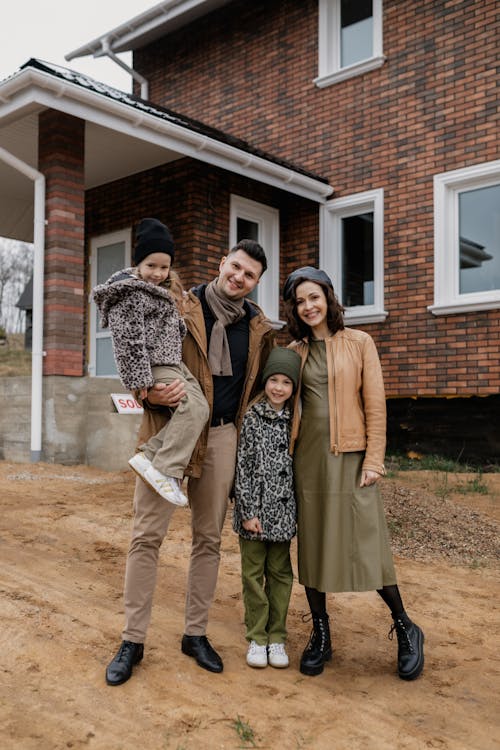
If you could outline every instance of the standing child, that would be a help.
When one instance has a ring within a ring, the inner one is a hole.
[[[292,458],[289,451],[292,395],[297,388],[300,374],[300,356],[290,349],[275,348],[271,352],[264,367],[262,378],[264,391],[248,409],[243,421],[237,457],[233,527],[239,535],[246,631],[246,638],[249,644],[246,660],[250,667],[266,667],[268,663],[275,668],[288,668],[289,660],[285,648],[287,615],[293,580],[290,552],[290,543],[296,531],[296,505],[293,486]]]
[[[169,229],[156,218],[145,218],[138,224],[134,254],[135,267],[124,269],[112,275],[108,281],[94,289],[93,297],[100,311],[102,327],[110,326],[114,356],[122,383],[141,399],[145,399],[149,389],[156,383],[171,383],[177,379],[182,382],[186,396],[176,408],[167,424],[145,444],[140,446],[140,451],[129,460],[129,465],[149,486],[165,499],[176,505],[187,505],[187,500],[180,487],[188,462],[209,415],[209,407],[198,383],[182,361],[182,340],[186,333],[186,326],[179,312],[182,296],[182,289],[178,277],[171,269],[174,258],[174,244]]]

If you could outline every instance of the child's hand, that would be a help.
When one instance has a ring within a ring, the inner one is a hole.
[[[245,530],[254,533],[264,533],[260,522],[258,518],[254,516],[254,518],[242,521],[242,525]]]

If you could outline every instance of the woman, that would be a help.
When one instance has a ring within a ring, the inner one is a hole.
[[[367,333],[344,327],[343,310],[334,293],[332,282],[325,272],[311,267],[303,267],[293,272],[286,281],[284,291],[289,332],[296,340],[289,346],[300,354],[302,363],[301,397],[302,413],[295,407],[291,438],[298,509],[298,539],[299,581],[304,584],[313,622],[312,634],[301,659],[300,671],[308,675],[320,674],[332,653],[325,592],[376,590],[390,609],[394,622],[389,635],[395,630],[398,638],[398,672],[401,679],[413,680],[421,673],[424,661],[422,631],[405,612],[396,580],[385,516],[377,482],[384,473],[386,410],[382,372],[375,344]]]

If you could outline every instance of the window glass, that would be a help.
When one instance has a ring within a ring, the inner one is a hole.
[[[373,56],[373,12],[371,0],[342,0],[341,5],[341,67],[346,67],[369,58]]]
[[[385,321],[388,314],[384,307],[384,197],[383,188],[330,200],[321,210],[320,223],[320,265],[335,281],[335,288],[341,303],[345,308],[345,319],[347,324],[359,324]]]
[[[126,229],[92,238],[90,244],[90,288],[105,282],[112,274],[126,266],[130,263],[130,230]],[[117,373],[112,348],[111,334],[108,328],[103,329],[100,324],[100,318],[97,307],[90,297],[89,318],[89,373],[94,376],[103,376],[116,377]]]
[[[459,205],[459,293],[483,292],[500,289],[500,184],[461,192],[458,197]]]
[[[373,212],[352,216],[342,218],[342,296],[343,304],[347,307],[362,305],[374,305],[374,247],[373,224]]]
[[[259,242],[259,227],[257,222],[252,221],[238,217],[237,220],[237,242],[243,239],[250,239]]]
[[[115,362],[112,348],[111,337],[107,337],[105,338],[98,338],[96,341],[96,375],[109,376],[111,377],[117,374]]]
[[[99,247],[97,253],[97,259],[96,284],[102,284],[114,273],[122,268],[124,264],[124,242],[119,242],[108,245]],[[98,311],[96,307],[96,331],[100,332],[103,330],[100,325]]]

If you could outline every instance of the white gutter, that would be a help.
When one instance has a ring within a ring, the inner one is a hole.
[[[45,176],[4,149],[0,146],[0,159],[29,178],[34,182],[34,255],[33,288],[32,364],[31,389],[31,462],[41,461],[42,435],[42,409],[43,357],[45,353],[43,349],[44,261],[45,245]]]
[[[132,78],[140,84],[141,98],[147,100],[149,96],[149,85],[147,80],[133,68],[128,65],[113,52],[111,48],[109,37],[106,37],[101,40],[101,48],[93,54],[95,58],[106,56],[113,61],[133,77]]]
[[[114,52],[130,51],[158,38],[162,35],[181,27],[228,3],[231,0],[163,0],[163,1],[117,26],[109,31],[65,55],[67,61],[80,57],[98,54],[101,46],[102,38],[109,38]]]
[[[0,118],[6,122],[24,108],[32,108],[33,104],[57,110],[131,136],[226,170],[323,204],[333,192],[333,188],[326,183],[213,138],[172,121],[161,118],[149,112],[146,104],[141,108],[133,107],[119,100],[101,95],[90,89],[34,69],[26,68],[5,81],[0,87]],[[30,85],[34,87],[34,91],[29,90]]]

